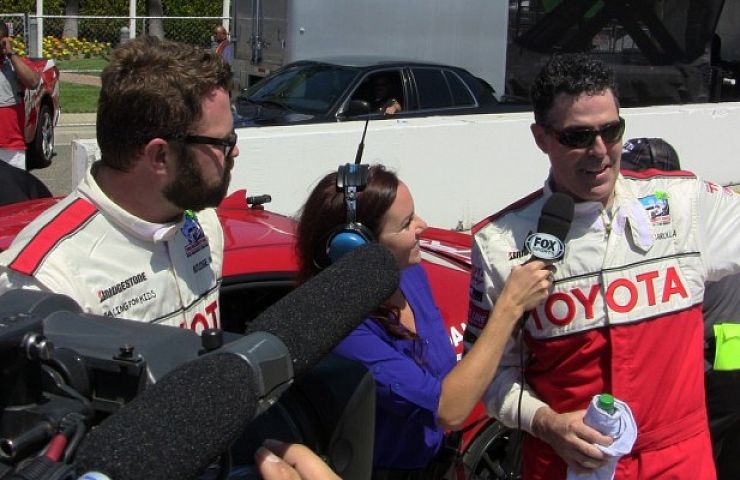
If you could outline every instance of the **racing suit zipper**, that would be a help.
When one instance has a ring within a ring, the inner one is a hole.
[[[612,220],[607,210],[602,208],[600,214],[602,218],[602,221],[604,225],[606,236],[608,238],[611,232],[612,226]]]

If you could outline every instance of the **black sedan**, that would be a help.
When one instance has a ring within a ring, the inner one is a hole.
[[[370,114],[372,118],[391,118],[482,113],[501,110],[491,85],[461,68],[437,64],[363,57],[323,59],[290,63],[242,92],[235,100],[235,126],[282,125],[302,123],[336,122]]]

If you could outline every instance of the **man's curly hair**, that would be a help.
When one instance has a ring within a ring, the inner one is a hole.
[[[549,125],[549,113],[552,108],[556,97],[561,93],[576,97],[582,94],[592,95],[611,90],[616,100],[617,96],[617,88],[614,73],[601,62],[582,54],[565,54],[553,56],[537,75],[530,89],[530,95],[534,110],[535,122],[544,125]]]

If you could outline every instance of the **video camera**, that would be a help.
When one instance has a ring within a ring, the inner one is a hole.
[[[78,305],[66,296],[27,290],[12,290],[0,297],[0,479],[34,478],[40,480],[76,478],[81,472],[74,473],[75,451],[92,427],[111,416],[164,376],[186,363],[212,353],[224,351],[250,337],[210,330],[200,336],[190,330],[81,313]],[[294,381],[289,359],[272,358],[257,367],[264,387],[269,393],[264,400],[264,410],[232,445],[231,456],[235,465],[252,464],[254,453],[265,438],[304,443],[325,458],[340,476],[354,479],[371,478],[375,396],[373,379],[361,365],[330,355]],[[40,458],[59,467],[28,474],[29,467]],[[220,412],[206,410],[206,415],[218,416]]]

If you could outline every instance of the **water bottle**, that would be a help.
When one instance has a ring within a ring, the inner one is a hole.
[[[616,409],[613,395],[607,393],[603,393],[598,396],[597,407],[605,412],[610,415],[614,413]]]
[[[620,425],[620,415],[615,415],[617,408],[613,395],[607,393],[603,393],[593,397],[586,412],[584,419],[585,423],[603,434],[614,437],[618,433]]]

